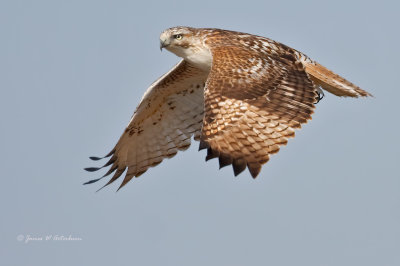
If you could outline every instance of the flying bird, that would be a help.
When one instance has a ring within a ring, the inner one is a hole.
[[[108,172],[102,177],[85,183],[93,183],[114,172],[112,177],[104,186],[109,185],[127,171],[119,189],[129,182],[132,178],[140,176],[151,167],[158,165],[165,158],[171,158],[180,150],[185,150],[190,146],[192,135],[196,141],[200,141],[199,150],[207,149],[206,160],[218,157],[220,168],[232,164],[235,176],[248,169],[253,178],[257,177],[263,164],[295,135],[295,130],[310,119],[316,104],[324,97],[321,88],[335,95],[345,97],[363,97],[372,95],[326,68],[302,53],[283,44],[264,37],[227,30],[208,28],[174,27],[162,32],[160,38],[160,49],[165,49],[182,58],[180,62],[150,86],[145,93],[123,134],[111,152],[104,157],[89,157],[93,160],[111,157],[103,167],[90,167],[85,169],[91,172],[109,166]]]

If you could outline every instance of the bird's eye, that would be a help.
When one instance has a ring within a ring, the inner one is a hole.
[[[177,35],[173,35],[174,39],[180,40],[184,37],[183,36],[182,34],[175,34]]]

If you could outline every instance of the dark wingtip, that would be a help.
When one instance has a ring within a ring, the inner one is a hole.
[[[86,168],[83,169],[89,172],[92,172],[97,171],[102,168],[100,167],[88,167]]]
[[[103,159],[103,157],[100,157],[92,156],[88,158],[92,159],[90,160],[97,161]]]
[[[88,157],[92,160],[96,161],[109,157],[114,154],[115,150],[115,148],[111,150],[108,154],[103,157],[92,156]]]
[[[210,147],[208,143],[203,140],[200,140],[199,149],[199,151]]]
[[[120,191],[119,190],[125,186],[125,184],[121,184],[117,190],[115,191],[116,193]]]
[[[96,193],[103,189],[104,188],[110,184],[106,184],[100,188],[96,191]]]
[[[220,169],[231,164],[232,164],[232,157],[231,157],[228,155],[223,154],[221,153],[219,157],[219,167]]]
[[[251,175],[253,179],[256,179],[261,170],[261,165],[257,164],[248,164],[248,168]]]
[[[83,185],[91,184],[96,182],[100,180],[102,178],[97,178],[99,179],[94,179],[84,183]]]
[[[220,154],[219,151],[211,149],[212,148],[208,148],[207,152],[206,161],[211,160],[209,159],[217,158],[219,155]]]
[[[245,160],[243,159],[235,159],[232,164],[233,165],[234,175],[236,176],[238,175],[245,170],[247,165]]]

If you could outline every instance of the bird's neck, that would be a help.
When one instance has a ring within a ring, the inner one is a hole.
[[[184,49],[180,49],[176,51],[170,51],[172,52],[178,56],[181,57],[194,66],[203,70],[208,71],[211,69],[212,61],[212,56],[211,51],[207,48],[203,46],[201,47],[197,47],[193,48],[191,47]]]

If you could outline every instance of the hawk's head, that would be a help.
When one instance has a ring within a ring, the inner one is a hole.
[[[193,43],[196,36],[196,31],[194,28],[186,27],[174,27],[166,30],[161,33],[160,38],[160,49],[165,48],[170,51],[172,52],[176,50],[189,48]]]
[[[209,69],[211,65],[212,58],[210,50],[205,46],[203,38],[202,29],[199,29],[187,27],[174,27],[166,30],[161,33],[160,38],[160,49],[165,48],[169,51],[203,69]]]

